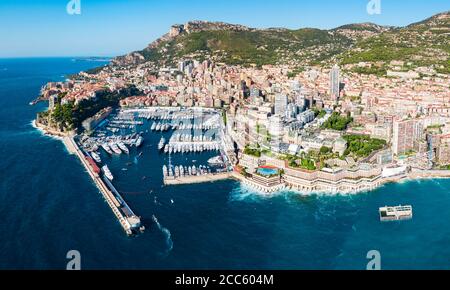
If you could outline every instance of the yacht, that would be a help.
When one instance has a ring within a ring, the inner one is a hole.
[[[128,154],[130,153],[128,148],[121,142],[117,144],[119,145],[118,146],[121,150],[127,154]]]
[[[162,137],[158,145],[158,150],[160,150],[164,149],[165,141],[164,137],[163,139]]]
[[[136,141],[135,145],[136,147],[140,147],[144,141],[144,138],[141,136],[139,136]]]
[[[105,143],[100,146],[109,154],[113,154],[112,150],[111,149],[108,144]]]
[[[101,163],[101,159],[99,154],[95,152],[92,152],[91,155],[94,160],[98,163]]]
[[[208,164],[212,166],[219,166],[223,164],[223,160],[221,156],[217,156],[215,157],[214,157],[208,160]]]
[[[112,150],[115,154],[122,154],[122,152],[118,146],[116,145],[118,144],[112,143],[111,142],[110,146]]]
[[[185,173],[183,166],[180,166],[180,176],[183,177],[184,177]]]
[[[113,181],[114,178],[112,174],[107,165],[106,165],[102,167],[103,172],[107,178],[111,181]]]

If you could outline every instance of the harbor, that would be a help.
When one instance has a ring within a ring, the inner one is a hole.
[[[80,135],[64,138],[64,142],[69,151],[77,155],[101,193],[126,233],[130,235],[143,232],[145,228],[139,218],[124,199],[137,195],[151,194],[156,201],[157,189],[153,188],[154,180],[161,179],[163,185],[167,186],[213,182],[231,178],[233,169],[230,159],[227,155],[220,112],[207,109],[186,109],[186,111],[169,108],[152,108],[132,109],[122,108],[114,111],[101,121],[95,120],[98,124]],[[155,171],[149,168],[154,166],[156,161],[161,164],[160,171]]]

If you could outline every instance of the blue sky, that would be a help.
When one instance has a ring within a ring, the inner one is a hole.
[[[369,0],[169,0],[81,0],[81,15],[69,15],[66,11],[66,6],[69,0],[0,0],[0,57],[70,56],[113,56],[144,48],[150,42],[168,31],[171,24],[184,23],[190,20],[199,20],[222,21],[241,24],[259,28],[276,27],[299,28],[305,27],[332,28],[345,24],[371,21],[378,24],[401,26],[425,19],[437,13],[450,10],[450,0],[381,0],[382,10],[381,15],[368,15],[366,7]]]

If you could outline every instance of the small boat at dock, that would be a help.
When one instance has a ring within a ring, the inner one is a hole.
[[[139,136],[136,141],[135,145],[136,147],[140,147],[144,141],[144,138],[141,136]]]
[[[100,146],[109,154],[112,155],[113,153],[111,149],[108,144],[105,143]]]
[[[117,144],[113,143],[112,144],[111,142],[110,147],[115,154],[120,154],[118,155],[122,154],[122,152],[118,146]]]
[[[111,181],[113,181],[114,178],[110,170],[107,165],[106,165],[102,167],[103,172],[106,177],[107,178]]]
[[[130,153],[128,148],[122,143],[118,143],[118,147],[124,152],[127,154],[128,154]]]
[[[165,138],[161,138],[161,139],[158,145],[158,150],[163,150],[165,145]]]
[[[95,152],[92,152],[91,155],[94,160],[98,163],[101,163],[102,162],[99,154]]]

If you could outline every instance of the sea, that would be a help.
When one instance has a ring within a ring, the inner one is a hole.
[[[0,269],[65,269],[68,262],[67,253],[74,249],[81,254],[81,269],[245,269],[358,269],[363,270],[371,260],[370,251],[379,251],[382,269],[450,269],[450,180],[434,179],[389,184],[371,192],[343,195],[312,194],[307,196],[288,191],[265,196],[233,180],[202,184],[164,187],[162,181],[162,166],[168,162],[166,155],[158,153],[156,148],[161,136],[149,133],[141,150],[133,149],[129,156],[112,157],[108,161],[115,176],[114,184],[137,215],[141,216],[146,229],[145,233],[132,237],[126,235],[79,160],[68,153],[61,141],[44,135],[31,124],[37,112],[46,110],[46,102],[31,107],[28,103],[38,96],[40,88],[47,82],[64,80],[67,75],[106,64],[94,59],[72,58],[24,58],[20,59],[0,59]],[[401,205],[413,205],[414,217],[410,221],[382,223],[379,219],[378,208],[387,205]],[[176,162],[203,163],[210,155],[185,158],[177,156]],[[153,214],[158,218],[158,224],[152,221]]]

